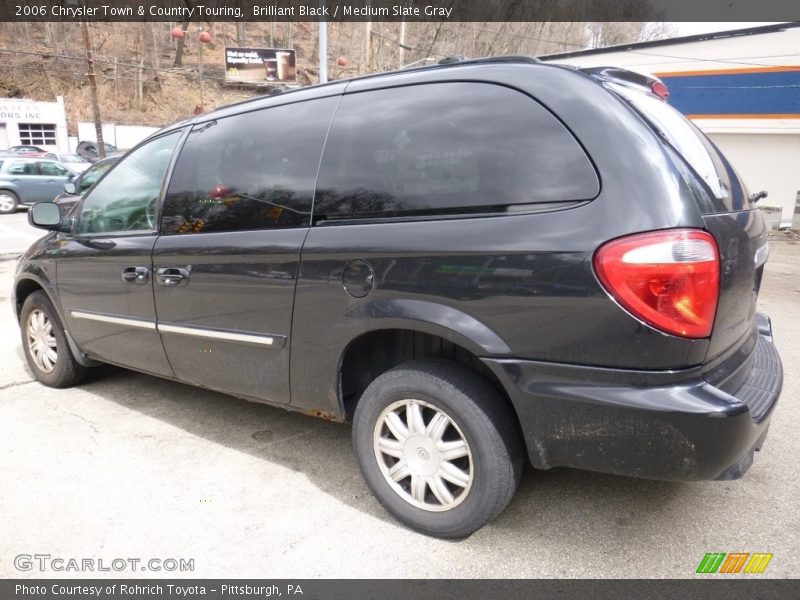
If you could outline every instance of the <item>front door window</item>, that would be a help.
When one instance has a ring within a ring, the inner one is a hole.
[[[81,207],[76,232],[78,234],[116,233],[121,232],[152,231],[155,227],[154,215],[169,163],[181,133],[177,131],[152,140],[141,146],[120,160],[112,171],[107,174],[86,197]]]

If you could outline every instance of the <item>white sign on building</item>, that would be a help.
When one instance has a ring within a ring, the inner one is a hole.
[[[59,96],[55,102],[41,102],[24,99],[0,98],[0,149],[18,145],[30,145],[37,146],[49,151],[64,151],[68,150],[67,123],[63,97]]]

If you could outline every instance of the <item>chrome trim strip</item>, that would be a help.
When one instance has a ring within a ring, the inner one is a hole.
[[[237,333],[186,326],[158,323],[157,329],[161,332],[188,335],[207,338],[228,341],[240,342],[272,346],[275,341],[275,337],[250,334]]]
[[[69,311],[73,318],[107,323],[167,333],[171,333],[227,341],[248,343],[260,345],[272,346],[284,340],[283,336],[275,336],[239,333],[164,323],[121,317],[106,314],[75,310]]]
[[[104,314],[75,310],[71,310],[70,313],[73,318],[109,323],[137,328],[152,330],[156,330],[156,322],[120,317]]]

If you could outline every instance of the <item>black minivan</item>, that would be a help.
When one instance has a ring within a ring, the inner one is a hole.
[[[525,458],[538,469],[562,466],[665,480],[733,479],[743,475],[764,440],[783,380],[769,319],[755,310],[768,247],[763,219],[730,163],[704,135],[664,101],[661,81],[619,69],[578,69],[510,56],[427,67],[326,84],[242,102],[163,129],[126,154],[83,196],[77,209],[64,218],[53,203],[36,204],[29,217],[34,225],[51,230],[21,257],[14,286],[15,306],[29,367],[40,381],[55,388],[76,384],[93,364],[110,363],[337,421],[352,421],[354,446],[366,481],[381,503],[403,523],[428,534],[449,538],[469,535],[503,510],[516,492]]]

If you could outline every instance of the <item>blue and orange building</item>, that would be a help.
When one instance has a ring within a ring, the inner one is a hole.
[[[654,74],[661,78],[670,92],[669,102],[694,122],[719,146],[741,174],[750,191],[767,190],[770,196],[759,203],[766,210],[770,224],[800,227],[800,23],[795,22],[579,51],[546,56],[543,60],[580,66],[618,66]]]

